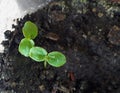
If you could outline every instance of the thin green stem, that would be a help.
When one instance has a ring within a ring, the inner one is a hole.
[[[44,62],[44,68],[48,67],[47,66],[47,62],[45,60]]]

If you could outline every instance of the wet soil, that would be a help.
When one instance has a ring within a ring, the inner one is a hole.
[[[5,48],[4,53],[0,53],[0,77],[1,75],[0,84],[0,89],[1,93],[120,93],[120,12],[116,11],[112,11],[112,16],[108,13],[103,5],[96,1],[92,0],[88,2],[81,3],[80,7],[74,6],[79,3],[77,3],[72,0],[68,1],[57,0],[54,2],[52,2],[43,8],[34,13],[26,15],[23,19],[17,19],[17,25],[13,25],[14,31],[9,31],[8,29],[5,33],[5,37],[9,39],[2,42]],[[21,55],[18,51],[18,46],[20,41],[23,37],[21,29],[26,21],[31,20],[38,26],[39,30],[39,36],[35,40],[37,46],[44,47],[48,52],[55,50],[59,51],[65,54],[67,58],[67,63],[63,66],[59,68],[55,68],[48,65],[46,69],[44,67],[42,62],[40,63],[34,61]]]

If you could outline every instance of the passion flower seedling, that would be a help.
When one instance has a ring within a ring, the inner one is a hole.
[[[35,46],[35,44],[33,40],[34,39],[37,37],[38,33],[38,29],[36,25],[30,21],[28,21],[24,24],[24,28],[23,26],[22,30],[24,37],[21,41],[19,45],[19,48],[18,49],[20,53],[26,57],[29,57],[37,62],[44,62],[44,67],[46,67],[47,63],[52,66],[57,67],[59,67],[65,64],[66,63],[66,59],[65,55],[60,52],[56,51],[55,51],[48,53],[44,48]]]

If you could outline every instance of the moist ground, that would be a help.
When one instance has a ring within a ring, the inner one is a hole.
[[[49,3],[48,5],[32,14],[27,15],[21,19],[17,19],[17,25],[13,25],[14,31],[6,30],[5,35],[8,40],[2,42],[5,48],[4,53],[0,53],[1,74],[0,87],[1,91],[5,91],[7,93],[120,93],[120,12],[115,11],[111,17],[103,6],[99,4],[99,2],[94,1],[81,3],[79,8],[74,5],[78,4],[72,0],[70,2],[66,1],[58,0],[59,1]],[[39,63],[32,60],[21,55],[18,51],[18,46],[20,41],[23,37],[22,32],[22,28],[24,24],[27,20],[34,22],[38,26],[39,30],[39,35],[35,40],[36,46],[40,46],[45,48],[48,52],[55,51],[59,51],[65,54],[67,58],[67,63],[63,66],[59,68],[55,68],[48,65],[46,69],[44,67],[42,62]]]

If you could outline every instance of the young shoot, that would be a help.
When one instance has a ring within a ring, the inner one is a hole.
[[[24,28],[23,26],[22,30],[24,37],[21,41],[19,45],[19,48],[18,49],[21,54],[26,57],[30,57],[32,59],[37,62],[44,62],[44,66],[46,69],[47,63],[52,66],[54,67],[58,67],[62,66],[66,63],[66,59],[65,55],[60,52],[56,51],[55,51],[48,53],[45,49],[41,47],[35,46],[33,39],[35,39],[37,37],[38,33],[38,29],[36,25],[30,21],[28,21],[24,24]]]

